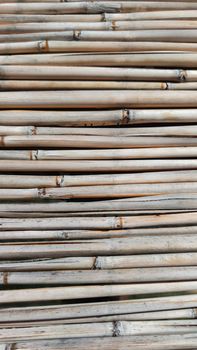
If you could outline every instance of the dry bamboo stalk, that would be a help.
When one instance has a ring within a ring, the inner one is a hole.
[[[160,80],[179,81],[181,72],[176,69],[164,69],[120,68],[90,67],[85,67],[82,69],[79,67],[37,66],[22,66],[18,65],[14,66],[8,66],[6,65],[1,67],[1,74],[3,79],[36,80],[45,80],[49,79],[57,81],[60,80],[102,80],[126,80],[130,81],[134,80],[151,81],[153,80],[158,81],[161,83]],[[197,71],[189,70],[185,72],[186,76],[186,80],[190,81],[190,76],[192,76],[192,80],[197,79]],[[30,88],[31,86],[31,80],[30,82]]]
[[[45,187],[51,187],[84,186],[101,185],[106,184],[110,185],[114,184],[151,183],[159,183],[182,182],[197,182],[197,172],[194,170],[181,170],[179,171],[151,172],[145,173],[132,174],[133,173],[128,174],[86,175],[71,175],[73,176],[65,175],[60,176],[28,175],[0,175],[0,188],[22,188]]]
[[[189,193],[193,194],[197,192],[197,182],[181,182],[183,183],[143,184],[115,185],[91,186],[81,186],[61,188],[43,188],[21,189],[0,189],[0,200],[4,199],[8,200],[13,199],[34,199],[38,198],[43,199],[75,199],[86,198],[90,199],[105,198],[117,198],[145,196],[152,196],[164,194],[176,194],[187,193],[187,197],[189,200]],[[111,205],[115,210],[115,206],[114,208],[112,202]],[[196,194],[194,198],[196,199]]]
[[[70,22],[66,23],[50,22],[41,23],[31,22],[27,23],[5,24],[1,24],[0,29],[0,34],[18,34],[22,33],[51,32],[61,31],[78,30],[115,30],[121,30],[125,31],[132,30],[169,29],[197,29],[197,20],[159,20],[151,21],[153,20],[125,21],[120,21],[112,20],[114,21],[90,22]]]
[[[56,287],[39,288],[27,289],[23,289],[23,297],[18,289],[12,289],[0,292],[0,304],[8,303],[44,301],[87,299],[95,297],[103,297],[127,295],[133,295],[144,294],[144,296],[152,293],[181,292],[196,293],[197,283],[196,281],[189,281],[185,282],[149,283],[131,284],[99,285]],[[36,308],[32,307],[30,315],[25,315],[26,308],[22,309],[12,309],[12,314],[9,309],[1,309],[1,322],[16,321],[23,320],[27,321],[32,320],[37,320],[37,321],[49,319],[53,320],[58,319],[65,319],[73,317],[101,316],[103,315],[108,316],[107,312],[102,309],[101,313],[95,310],[91,313],[84,313],[83,311],[85,304],[81,304],[82,308],[81,313],[75,314],[76,305],[72,308],[68,303],[68,308],[63,306],[59,307],[52,306],[48,311],[46,307],[37,307],[37,316],[36,313]],[[141,311],[134,308],[130,304],[130,308],[115,311],[110,313],[112,315],[120,314],[122,312],[127,313],[125,314]],[[182,308],[188,305],[194,306],[194,301],[192,304],[185,302],[182,307],[177,303],[175,303],[175,307]],[[163,308],[167,310],[174,307],[172,303]],[[160,301],[160,308],[150,308],[151,312],[153,310],[159,311],[162,306]],[[148,305],[147,308],[140,308],[144,311],[149,311]],[[69,310],[70,314],[67,314]]]
[[[0,150],[0,159],[5,159],[38,160],[74,160],[85,159],[89,160],[106,159],[133,159],[160,158],[192,158],[197,156],[197,147],[170,147],[164,148],[160,148],[126,149],[116,149],[96,150],[92,149],[88,150],[52,150],[36,150],[32,151],[24,150]],[[195,132],[195,126],[193,131]],[[0,128],[1,131],[1,125]],[[1,181],[0,184],[1,187]]]
[[[60,229],[80,229],[78,230],[88,229],[92,230],[97,229],[118,229],[141,228],[145,228],[165,226],[173,226],[196,225],[197,223],[196,213],[189,213],[171,214],[156,216],[158,215],[149,215],[141,217],[135,216],[130,217],[128,216],[124,216],[99,218],[95,217],[93,221],[91,218],[57,218],[52,220],[43,218],[38,220],[36,219],[6,219],[2,218],[1,221],[0,231],[15,230],[28,230],[31,228],[32,230],[49,229],[53,230]]]
[[[174,309],[179,310],[185,308],[196,308],[196,294],[188,294],[186,295],[165,297],[149,298],[134,300],[119,301],[97,302],[92,303],[88,302],[81,304],[42,306],[43,307],[38,306],[7,308],[1,308],[1,322],[35,321],[39,321],[49,319],[70,319],[74,318],[76,319],[83,317],[93,317],[125,314],[132,313],[132,314],[145,312],[170,310]],[[65,296],[65,292],[69,287],[55,287],[53,288],[23,289],[25,301],[28,296],[28,300],[45,300],[62,300]],[[5,291],[0,291],[1,302],[6,301],[14,302],[14,300],[21,300],[21,296],[18,290],[8,290],[7,293],[7,300],[6,298]],[[89,286],[90,290],[96,286]],[[81,288],[83,287],[75,287],[75,289]],[[101,289],[106,286],[100,286]],[[195,282],[187,282],[191,284]],[[178,284],[183,282],[176,282]],[[120,286],[122,289],[124,286]]]
[[[17,126],[15,125],[28,126],[36,125],[41,126],[46,126],[50,125],[55,126],[89,126],[128,125],[132,125],[146,123],[156,123],[154,124],[163,123],[195,123],[197,119],[196,115],[197,109],[193,108],[188,109],[133,109],[111,110],[107,110],[103,111],[99,110],[85,111],[68,111],[24,110],[0,110],[0,125],[9,126],[7,125]]]
[[[197,54],[195,53],[186,53],[182,52],[168,53],[157,53],[153,55],[152,53],[137,53],[133,54],[125,53],[119,54],[119,53],[111,55],[102,53],[98,55],[98,53],[90,54],[92,53],[72,54],[65,54],[61,53],[53,54],[34,54],[12,55],[4,55],[0,56],[0,64],[3,65],[40,65],[70,66],[95,67],[141,67],[146,67],[181,68],[178,72],[180,82],[184,80],[186,72],[182,68],[196,68],[197,66],[196,62]],[[95,41],[94,34],[98,36],[100,32],[87,32],[91,40]],[[119,35],[119,32],[108,33],[110,32],[101,32],[105,35]],[[19,39],[20,34],[16,35]],[[129,36],[127,40],[130,40]]]
[[[0,89],[4,91],[18,91],[23,90],[27,91],[38,90],[79,90],[77,89],[86,90],[99,90],[105,89],[114,90],[118,89],[127,90],[167,90],[167,83],[157,82],[131,82],[97,81],[50,81],[46,80],[44,81],[38,81],[34,80],[30,81],[23,80],[8,80],[6,81],[1,81],[0,85]],[[196,89],[192,86],[188,84],[187,89],[189,90]],[[175,85],[171,90],[175,89]]]
[[[34,258],[62,258],[66,256],[70,257],[79,256],[112,255],[120,255],[154,253],[166,253],[196,251],[196,247],[195,234],[188,233],[187,236],[180,234],[176,234],[171,236],[167,235],[151,235],[150,237],[132,236],[125,238],[113,238],[110,242],[106,239],[94,241],[84,241],[56,242],[48,244],[46,242],[34,243],[28,242],[30,243],[2,244],[0,246],[0,258],[4,260],[10,260]],[[34,220],[29,218],[28,222],[32,222]],[[42,225],[44,219],[40,220]],[[15,230],[17,229],[17,225],[15,225]],[[14,219],[15,223],[18,219]],[[34,225],[31,229],[35,229]],[[10,225],[8,230],[11,230]],[[47,221],[50,221],[49,217]]]
[[[197,91],[150,91],[142,92],[137,90],[125,91],[120,90],[112,91],[114,90],[90,91],[69,91],[65,92],[61,91],[52,91],[44,92],[34,91],[20,92],[18,91],[13,93],[9,92],[0,92],[0,109],[10,109],[14,108],[19,109],[23,108],[32,109],[37,109],[55,108],[60,109],[64,108],[68,109],[79,108],[83,109],[85,108],[89,109],[94,108],[115,108],[124,106],[126,107],[151,107],[155,108],[176,107],[180,108],[183,107],[196,107],[197,105],[196,99],[197,95]]]
[[[30,14],[26,15],[20,13],[12,15],[8,14],[0,15],[0,23],[15,23],[48,22],[59,22],[57,23],[65,22],[63,23],[72,22],[90,22],[111,21],[115,20],[124,21],[149,20],[156,20],[173,19],[175,20],[180,19],[187,20],[185,19],[197,20],[197,10],[182,10],[178,9],[166,11],[167,10],[157,11],[140,12],[118,13],[108,13],[106,12],[102,14],[57,14],[53,15],[49,14],[38,14],[34,15]]]
[[[69,136],[73,135],[88,136],[88,135],[93,136],[113,136],[120,137],[124,136],[128,137],[133,136],[173,136],[192,137],[196,136],[197,130],[197,125],[171,126],[164,126],[156,127],[158,126],[150,127],[141,127],[124,128],[120,128],[112,127],[108,128],[90,127],[92,128],[86,127],[53,127],[21,126],[13,126],[7,125],[5,126],[0,126],[0,136],[35,135],[51,135],[55,136],[60,135],[65,135]],[[190,148],[191,152],[196,148]],[[175,150],[180,148],[172,148]],[[122,152],[123,150],[116,152]],[[44,152],[49,152],[48,150]],[[59,151],[61,155],[61,151]],[[110,150],[104,150],[109,151]]]
[[[51,349],[62,350],[66,348],[73,350],[78,349],[85,350],[89,348],[96,350],[100,347],[104,350],[109,350],[118,348],[120,350],[127,350],[131,349],[142,350],[146,347],[147,350],[159,350],[186,349],[190,349],[195,347],[197,342],[196,338],[194,334],[185,334],[184,333],[175,335],[169,334],[165,335],[133,336],[117,337],[105,337],[82,339],[70,339],[55,341],[47,340],[49,341],[40,341],[16,343],[14,345],[17,350],[39,350],[40,348],[45,349]]]
[[[197,193],[186,194],[176,193],[174,195],[170,194],[146,196],[138,198],[139,197],[134,198],[113,200],[94,200],[94,202],[74,201],[51,201],[53,202],[45,201],[45,203],[28,201],[22,203],[15,200],[13,203],[2,202],[0,205],[0,217],[33,217],[76,216],[91,216],[95,215],[99,216],[104,215],[122,215],[124,210],[124,215],[147,214],[158,212],[165,213],[173,211],[195,211],[197,208]],[[27,192],[23,191],[12,191],[8,190],[8,194],[2,195],[2,199],[29,199],[32,194],[32,192],[35,193],[35,198],[39,198],[40,194],[37,195],[36,192],[30,191]],[[122,193],[122,197],[127,196]],[[116,193],[113,197],[118,196]]]
[[[0,53],[6,55],[10,54],[29,53],[37,53],[44,52],[42,53],[67,52],[130,52],[156,51],[184,51],[188,52],[197,51],[197,43],[189,43],[155,42],[124,42],[118,41],[106,42],[98,41],[94,42],[84,41],[58,41],[44,40],[40,41],[19,42],[15,43],[11,42],[5,43],[0,43]]]
[[[68,242],[73,240],[86,239],[113,238],[117,237],[121,238],[137,236],[141,235],[142,236],[154,235],[157,239],[158,238],[163,235],[170,235],[181,234],[186,236],[189,234],[195,234],[196,230],[196,226],[182,226],[178,227],[166,227],[138,229],[116,230],[61,230],[38,230],[34,231],[30,230],[21,231],[4,231],[0,236],[0,241],[24,241],[47,240],[60,240],[64,241],[68,240]]]
[[[0,173],[11,173],[13,172],[18,173],[22,172],[23,173],[29,172],[34,173],[52,173],[56,172],[73,173],[87,173],[91,171],[93,173],[125,172],[130,172],[128,171],[137,172],[152,171],[154,168],[154,171],[185,169],[191,170],[192,169],[197,169],[197,160],[193,159],[177,159],[173,162],[169,159],[163,159],[159,160],[153,159],[150,160],[146,159],[144,160],[99,160],[95,161],[89,160],[85,161],[75,160],[71,161],[65,160],[38,160],[35,164],[35,161],[31,160],[26,160],[22,162],[19,160],[12,160],[11,162],[8,160],[0,160]],[[32,142],[31,144],[28,146],[32,146]],[[12,147],[14,146],[12,143]],[[55,139],[54,142],[55,145]]]
[[[196,266],[172,267],[143,267],[137,268],[94,270],[65,270],[45,271],[11,272],[0,272],[0,282],[2,286],[7,287],[14,285],[32,285],[36,286],[43,285],[47,286],[48,285],[60,286],[65,285],[73,285],[71,286],[79,285],[81,286],[93,284],[110,284],[133,283],[159,282],[188,281],[194,281],[197,277],[197,271]],[[197,291],[197,282],[195,287]]]
[[[88,13],[119,12],[139,12],[158,10],[177,10],[175,9],[184,10],[197,10],[197,5],[193,2],[185,2],[177,3],[154,1],[150,2],[142,1],[135,2],[121,1],[113,2],[109,1],[95,2],[85,2],[81,2],[57,3],[50,4],[52,3],[9,3],[5,6],[4,4],[0,4],[0,10],[1,14],[57,14],[55,13],[63,14],[70,13],[68,14],[77,13]]]
[[[163,320],[161,321],[150,321],[146,322],[142,321],[119,321],[115,323],[111,322],[82,324],[50,325],[24,327],[11,329],[8,328],[0,329],[0,339],[5,342],[28,340],[51,339],[62,338],[66,339],[71,338],[92,338],[101,336],[104,337],[112,337],[116,336],[120,337],[141,335],[143,336],[155,334],[155,335],[178,334],[188,334],[190,335],[196,332],[197,321],[193,320],[170,320],[172,321]]]
[[[66,270],[87,269],[114,269],[140,267],[158,267],[185,266],[189,265],[193,266],[197,265],[197,253],[191,252],[193,253],[185,253],[153,254],[118,256],[108,256],[86,257],[82,257],[51,259],[41,259],[20,261],[16,261],[0,262],[0,272],[25,271]],[[11,239],[16,239],[14,234],[10,235]],[[8,238],[4,236],[4,240],[9,239],[9,235]],[[58,238],[62,239],[60,236]]]

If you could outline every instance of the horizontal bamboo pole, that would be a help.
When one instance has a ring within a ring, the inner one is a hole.
[[[157,82],[130,82],[98,81],[52,81],[54,80],[49,81],[47,80],[43,81],[37,80],[39,81],[33,80],[8,80],[6,81],[1,81],[0,85],[0,89],[4,91],[19,91],[23,90],[27,91],[38,90],[80,90],[78,89],[85,90],[99,90],[105,89],[114,90],[118,89],[127,90],[167,90],[167,83]],[[195,90],[195,85],[187,85],[187,90]],[[172,87],[171,89],[176,89],[176,86]],[[179,90],[181,89],[179,86]],[[182,88],[184,90],[184,86]]]
[[[197,156],[197,147],[170,147],[164,148],[154,148],[132,149],[117,149],[96,150],[92,149],[87,151],[88,150],[39,150],[30,151],[28,150],[0,150],[0,159],[7,159],[14,160],[12,159],[31,160],[74,160],[85,159],[89,160],[104,159],[131,159],[162,158],[192,158]],[[0,128],[1,131],[1,125]],[[195,133],[195,127],[194,130]]]
[[[197,172],[194,170],[180,170],[178,171],[152,172],[144,173],[132,174],[110,174],[102,175],[104,174],[96,175],[71,175],[73,176],[65,175],[58,176],[36,175],[10,175],[8,174],[0,175],[0,188],[22,188],[45,187],[52,187],[83,186],[104,185],[102,184],[110,185],[114,184],[151,183],[159,183],[182,182],[197,182]]]
[[[197,281],[188,281],[186,282],[149,283],[131,284],[99,285],[91,286],[93,285],[83,286],[51,287],[43,288],[23,289],[23,299],[20,293],[21,291],[16,289],[12,289],[0,292],[0,303],[2,304],[6,303],[50,301],[85,299],[96,297],[106,297],[126,295],[131,295],[144,294],[144,296],[152,293],[181,292],[195,293],[197,286]],[[13,312],[11,313],[9,309],[1,309],[2,315],[1,323],[10,321],[10,322],[22,320],[35,320],[39,321],[48,319],[55,320],[67,319],[68,323],[70,317],[75,317],[75,322],[80,323],[77,318],[91,316],[103,316],[101,315],[109,316],[106,312],[100,314],[95,311],[89,314],[84,314],[82,306],[81,314],[75,314],[76,305],[69,310],[69,304],[68,306],[68,311],[70,311],[71,315],[67,314],[67,307],[62,306],[58,307],[52,306],[48,311],[46,307],[37,307],[37,319],[35,316],[36,311],[32,306],[31,310],[33,315],[26,315],[22,313],[25,312],[26,308],[21,310],[12,308]],[[127,315],[131,311],[131,319],[134,311],[131,306],[127,312],[126,309],[112,312],[112,316],[123,312]],[[163,310],[173,308],[173,305],[169,306]],[[159,312],[162,308],[160,304],[160,308],[155,310]],[[85,303],[80,305],[85,307]],[[150,308],[151,312],[155,308]],[[189,303],[185,305],[192,305]]]
[[[5,6],[4,4],[0,4],[0,10],[1,14],[57,14],[55,13],[63,14],[70,13],[68,14],[77,13],[88,13],[119,12],[138,12],[158,10],[177,10],[175,9],[184,10],[197,10],[197,5],[193,2],[183,2],[179,3],[173,2],[163,2],[157,1],[149,2],[143,1],[137,2],[119,1],[113,2],[109,1],[95,2],[82,2],[56,3],[53,4],[49,3],[9,3]]]
[[[181,349],[187,349],[196,346],[196,337],[192,334],[185,334],[181,333],[172,336],[171,334],[166,335],[144,336],[129,336],[122,338],[106,337],[82,339],[70,339],[55,341],[39,341],[20,343],[15,343],[16,349],[24,350],[31,349],[35,350],[46,349],[54,349],[54,347],[59,350],[65,349],[65,346],[72,350],[74,350],[76,347],[80,350],[84,350],[88,348],[95,350],[100,346],[104,350],[108,350],[118,346],[119,350],[128,350],[133,347],[137,350],[142,350],[146,347],[147,350],[158,349],[156,350],[175,349],[181,346]]]
[[[70,257],[77,256],[114,255],[142,254],[157,253],[163,253],[186,252],[190,251],[195,253],[196,249],[195,234],[188,234],[185,237],[184,234],[178,234],[170,236],[168,235],[151,235],[150,237],[132,236],[125,238],[114,238],[110,241],[106,239],[91,242],[87,241],[77,242],[56,242],[48,244],[45,242],[32,244],[31,242],[24,244],[23,242],[14,244],[9,243],[9,244],[1,243],[0,248],[0,258],[3,260],[12,260],[28,258],[62,258],[66,256]],[[33,219],[27,220],[31,223]],[[6,229],[11,230],[10,226]],[[14,229],[17,230],[17,224]],[[18,219],[14,219],[15,223]],[[31,229],[35,229],[34,225]],[[39,221],[42,223],[43,219]],[[4,219],[0,220],[3,222]]]
[[[0,65],[37,65],[70,66],[97,67],[148,67],[181,68],[179,72],[179,80],[185,81],[186,73],[183,68],[197,68],[196,60],[197,58],[197,53],[186,53],[182,52],[168,53],[157,53],[153,55],[152,53],[138,53],[132,54],[126,53],[118,54],[120,53],[110,55],[108,54],[97,54],[99,53],[91,54],[65,54],[61,53],[53,54],[34,54],[12,55],[0,55]],[[110,35],[119,34],[118,32],[114,32]],[[95,34],[99,35],[100,32],[93,32]],[[111,33],[105,32],[103,34],[108,35]],[[93,34],[91,40],[95,41]],[[90,37],[91,32],[87,32]],[[21,34],[17,34],[18,38]],[[127,40],[130,40],[129,36]]]
[[[46,260],[39,259],[31,261],[31,260],[3,262],[0,263],[0,272],[25,271],[38,271],[57,270],[98,269],[119,269],[139,267],[157,267],[188,266],[190,265],[193,266],[197,265],[197,253],[191,252],[193,253],[157,254],[132,255],[122,256],[108,256],[86,257],[73,257],[54,259],[44,259]],[[4,239],[8,239],[9,235],[12,239],[17,239],[17,236],[12,234],[11,235],[8,233]],[[59,239],[61,239],[59,234]]]
[[[71,30],[92,30],[90,31],[99,30],[108,30],[117,31],[122,30],[124,31],[133,30],[168,29],[197,29],[197,20],[154,20],[156,21],[148,20],[124,21],[120,21],[112,20],[114,21],[90,22],[70,22],[66,23],[56,22],[43,23],[31,22],[27,23],[5,24],[0,25],[0,34],[12,34],[44,32],[68,31]]]
[[[184,20],[189,19],[197,19],[197,10],[181,10],[177,8],[176,10],[169,10],[141,12],[117,13],[108,13],[106,12],[102,14],[58,14],[58,13],[54,15],[50,14],[28,14],[15,13],[14,15],[10,14],[6,14],[0,15],[0,23],[27,23],[36,22],[40,23],[45,22],[57,22],[59,23],[64,22],[64,23],[71,22],[90,22],[111,21],[115,20],[122,21],[150,20],[154,20],[175,19],[173,20],[182,19]]]
[[[18,92],[0,92],[0,109],[12,109],[14,108],[19,109],[23,108],[32,109],[42,108],[40,109],[53,108],[60,109],[67,108],[65,109],[82,108],[80,109],[102,108],[133,107],[135,108],[140,107],[151,107],[155,108],[176,107],[197,107],[196,99],[197,95],[197,91],[146,91],[144,92],[136,90],[125,91],[119,90],[114,91],[109,90],[95,91],[88,92],[80,90],[78,91],[69,91],[65,92],[61,91],[54,91],[42,92],[36,91]]]
[[[174,69],[164,69],[120,68],[90,67],[85,67],[82,69],[79,67],[37,66],[22,66],[18,65],[14,66],[8,66],[6,65],[1,67],[1,74],[3,79],[34,80],[56,80],[54,81],[63,80],[112,80],[128,81],[132,80],[147,81],[153,81],[151,80],[159,81],[163,79],[165,81],[179,81],[180,79],[181,71]],[[188,70],[185,74],[186,74],[186,80],[190,81],[191,77],[192,80],[197,79],[197,71],[193,71]],[[31,81],[30,86],[31,88]]]
[[[88,302],[81,304],[42,306],[43,307],[36,306],[8,308],[1,308],[1,322],[30,321],[39,321],[49,319],[70,319],[75,318],[77,323],[77,319],[83,317],[93,317],[113,315],[118,315],[131,313],[131,314],[175,309],[178,310],[185,308],[196,308],[196,294],[188,294],[186,295],[165,297],[149,298],[134,300],[99,302]],[[66,291],[71,287],[57,287],[51,288],[23,289],[24,297],[24,301],[29,296],[28,300],[45,300],[64,300]],[[19,290],[10,290],[6,291],[0,291],[0,297],[1,303],[8,301],[12,302],[15,300],[21,300],[21,294]],[[96,287],[94,286],[89,286],[90,290]],[[183,282],[176,282],[177,286]],[[76,290],[83,287],[75,287]],[[100,288],[105,288],[105,286],[100,286]],[[187,282],[190,284],[196,282]],[[113,285],[109,287],[113,287],[118,287]],[[120,288],[124,288],[123,284]],[[138,283],[138,288],[141,288]],[[166,283],[162,285],[165,287]]]
[[[13,199],[44,199],[79,199],[83,198],[87,199],[108,198],[125,198],[145,196],[152,196],[164,194],[168,194],[171,196],[173,194],[179,194],[178,199],[181,193],[186,193],[187,195],[186,199],[196,199],[197,197],[190,196],[189,194],[197,193],[197,182],[186,182],[178,183],[171,183],[151,184],[143,184],[113,185],[93,186],[81,186],[61,188],[43,188],[21,189],[0,189],[0,200],[4,199],[8,200]],[[116,205],[114,208],[113,203],[109,203],[109,211],[112,207],[114,211],[116,209]],[[169,201],[172,198],[170,196]],[[80,207],[77,209],[80,211]],[[84,208],[86,206],[84,203]],[[81,203],[81,207],[83,204]]]
[[[178,334],[190,335],[196,331],[196,320],[170,320],[172,321],[163,320],[161,321],[150,321],[146,322],[142,321],[119,321],[116,323],[111,322],[97,323],[85,324],[49,325],[25,327],[9,329],[10,328],[0,329],[0,337],[1,341],[12,341],[31,340],[65,338],[63,339],[76,338],[85,339],[99,337],[108,337],[108,338],[116,336],[120,337],[141,335],[143,336],[155,334],[155,335]],[[124,338],[123,343],[124,345]]]
[[[182,235],[195,234],[196,230],[196,226],[181,226],[179,227],[168,227],[148,228],[140,229],[106,230],[65,230],[67,229],[59,230],[38,230],[34,231],[30,230],[7,231],[3,231],[0,236],[0,241],[23,241],[48,240],[59,241],[57,240],[65,241],[69,241],[82,239],[119,238],[127,238],[135,236],[144,236],[153,235],[157,238],[163,235],[176,235],[174,234]]]
[[[11,272],[0,272],[0,282],[2,286],[7,287],[14,285],[32,285],[36,286],[43,285],[73,285],[71,286],[79,285],[83,286],[93,284],[109,284],[132,283],[158,282],[177,281],[194,281],[197,277],[197,270],[195,266],[173,267],[150,267],[130,268],[98,270],[65,270],[45,271]],[[197,282],[195,287],[197,290]]]
[[[138,52],[159,51],[170,51],[174,52],[179,51],[193,52],[197,51],[197,43],[193,43],[159,42],[145,42],[147,41],[139,42],[126,42],[116,41],[106,42],[98,41],[94,42],[84,41],[60,41],[42,40],[40,41],[32,41],[0,43],[0,54],[4,54],[6,55],[10,54],[29,53],[37,53],[44,52],[42,53],[67,52],[132,52]]]
[[[57,137],[57,135],[65,135],[70,136],[72,135],[87,136],[87,135],[120,137],[124,136],[128,137],[133,136],[170,136],[195,137],[197,130],[197,125],[172,126],[168,126],[140,127],[115,128],[99,127],[94,128],[92,127],[81,128],[83,127],[48,127],[26,126],[9,126],[11,125],[3,126],[0,125],[0,136],[35,135],[47,135],[49,138],[49,135],[54,135],[51,137]],[[98,151],[93,149],[92,151],[101,152],[113,152],[108,150]],[[196,149],[191,147],[192,148],[187,148],[191,153]],[[177,151],[182,149],[176,147],[171,150]],[[115,152],[125,152],[123,151],[129,152],[129,150],[121,150]],[[61,156],[61,151],[57,151]],[[42,150],[40,150],[41,156],[42,154]],[[134,150],[138,152],[141,150]],[[51,152],[46,150],[45,152]],[[169,148],[169,152],[171,151]],[[82,150],[78,150],[79,152]]]
[[[109,350],[113,349],[118,346],[119,350],[131,349],[142,350],[146,347],[147,350],[154,350],[177,349],[179,348],[184,349],[195,347],[197,342],[194,334],[186,334],[182,333],[174,335],[170,334],[165,335],[133,336],[125,336],[124,338],[120,337],[116,338],[112,337],[98,337],[94,338],[82,339],[68,339],[56,341],[43,341],[19,343],[13,343],[17,350],[37,350],[41,348],[44,349],[53,349],[62,350],[66,347],[72,350],[79,348],[82,350],[86,350],[87,348],[96,349],[100,347],[104,350]]]
[[[137,172],[170,170],[197,169],[197,159],[177,159],[173,162],[169,159],[163,159],[159,160],[155,159],[146,159],[144,160],[99,160],[95,161],[89,160],[85,161],[75,160],[71,161],[65,160],[39,160],[35,162],[34,160],[28,160],[21,162],[21,160],[0,160],[0,173],[11,173],[13,172],[18,173],[22,172],[24,173],[29,172],[34,173],[51,173],[58,172],[71,173],[89,173],[90,171],[93,173],[125,172]],[[28,146],[32,146],[32,142],[31,144]]]
[[[50,126],[48,125],[57,126],[87,126],[128,125],[132,125],[144,123],[156,123],[154,124],[163,123],[197,123],[197,109],[193,108],[187,109],[183,108],[177,109],[167,109],[137,109],[103,110],[80,111],[67,111],[25,110],[0,110],[0,125],[9,126],[7,125],[17,126],[15,125],[28,126],[36,125],[39,126]]]

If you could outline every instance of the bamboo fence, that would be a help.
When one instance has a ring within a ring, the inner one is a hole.
[[[88,350],[170,350],[197,349],[197,314],[197,2],[193,0],[143,0],[92,0],[0,0],[0,287],[0,350]]]

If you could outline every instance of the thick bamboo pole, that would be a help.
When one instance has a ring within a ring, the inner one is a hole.
[[[116,41],[106,42],[98,41],[94,42],[84,41],[63,41],[41,40],[43,41],[16,42],[0,43],[0,54],[8,55],[8,54],[31,53],[38,53],[42,52],[45,53],[78,52],[132,52],[145,52],[157,50],[158,51],[170,51],[174,52],[179,51],[187,52],[197,51],[197,43],[193,43],[159,42],[126,42]]]
[[[31,110],[0,110],[0,125],[6,125],[4,126],[13,125],[30,126],[34,125],[39,126],[89,126],[132,125],[146,123],[156,124],[161,123],[193,123],[197,122],[197,108],[192,108],[188,109],[184,108],[176,109],[168,109],[137,109],[103,110],[77,111],[61,111]]]
[[[0,109],[12,109],[14,108],[19,109],[23,108],[32,109],[40,109],[53,108],[60,109],[64,108],[68,109],[79,108],[83,109],[98,108],[108,108],[135,107],[133,108],[142,107],[164,108],[167,107],[197,107],[197,91],[149,91],[143,92],[135,90],[131,91],[125,91],[119,90],[115,91],[111,90],[93,91],[89,92],[78,90],[80,91],[66,91],[68,92],[56,91],[41,92],[37,91],[17,92],[12,93],[10,92],[0,92]]]
[[[144,160],[98,160],[96,161],[88,160],[84,162],[79,160],[67,161],[69,160],[39,160],[35,162],[34,160],[27,160],[23,162],[20,160],[0,160],[0,173],[13,173],[11,172],[19,173],[23,173],[30,172],[35,174],[44,173],[62,173],[62,172],[66,174],[71,173],[89,173],[90,171],[93,173],[125,172],[139,172],[152,171],[154,168],[154,171],[185,169],[191,170],[192,169],[197,169],[197,159],[177,159],[173,162],[169,159],[162,159],[160,160],[154,159],[149,160],[147,159]],[[29,146],[32,146],[34,144],[29,142]],[[91,146],[88,144],[87,149]],[[44,141],[41,145],[44,146]],[[60,146],[63,147],[63,144]],[[21,142],[19,146],[20,148]]]

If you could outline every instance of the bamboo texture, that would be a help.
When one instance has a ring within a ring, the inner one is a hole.
[[[88,350],[184,350],[197,349],[197,87],[197,2],[193,0],[168,1],[160,0],[95,0],[91,1],[77,0],[0,0],[0,300],[0,350]]]

